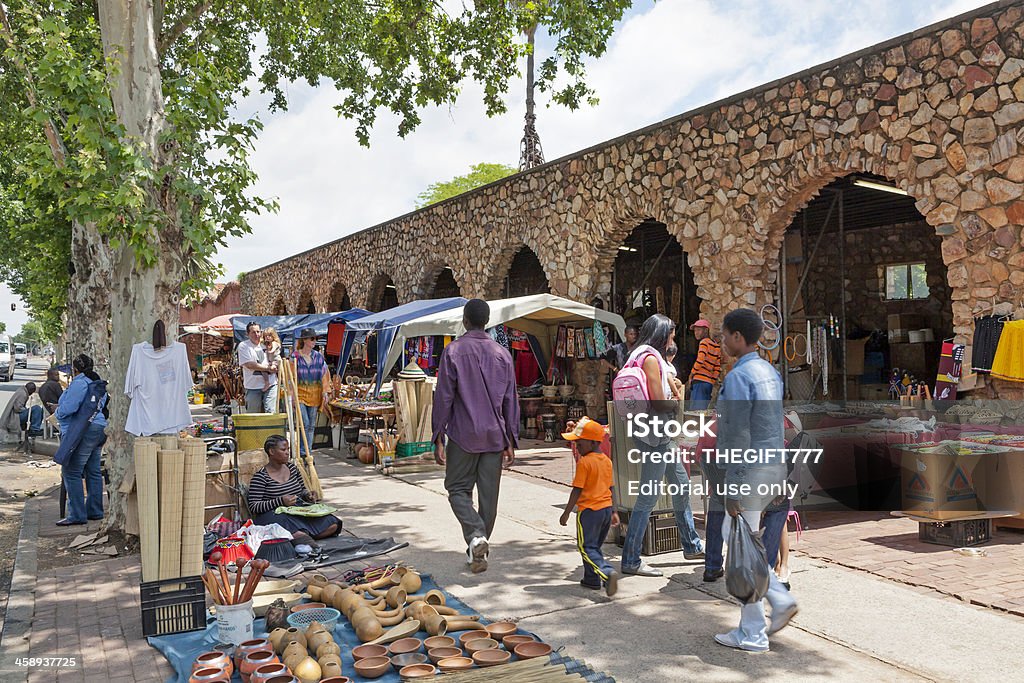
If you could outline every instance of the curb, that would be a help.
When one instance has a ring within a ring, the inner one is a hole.
[[[37,498],[25,502],[21,527],[3,628],[0,632],[0,651],[8,658],[23,657],[29,654],[29,641],[35,606],[35,594],[37,575],[37,552],[39,525],[41,510],[41,500]],[[18,672],[3,672],[4,681],[27,680],[27,668],[22,678]]]

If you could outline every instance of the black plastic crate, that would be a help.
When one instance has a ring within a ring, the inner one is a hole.
[[[140,589],[143,635],[147,637],[201,630],[206,627],[206,613],[205,588],[201,576],[193,576],[140,583]]]
[[[954,547],[963,547],[984,544],[992,539],[992,519],[977,519],[975,520],[961,520],[929,523],[919,522],[919,539],[923,542]]]
[[[673,512],[667,513],[652,513],[649,519],[643,540],[641,555],[647,556],[667,553],[683,550]],[[620,529],[616,530],[615,542],[619,547],[623,547],[630,514],[626,511],[619,511]]]

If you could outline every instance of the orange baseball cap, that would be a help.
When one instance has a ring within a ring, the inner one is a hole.
[[[689,326],[691,330],[697,327],[704,327],[709,329],[712,327],[710,322],[705,319],[699,319]]]
[[[587,417],[583,417],[577,422],[576,426],[572,432],[565,433],[561,434],[564,439],[571,441],[582,439],[590,440],[600,442],[604,439],[606,432],[604,426],[597,422]]]

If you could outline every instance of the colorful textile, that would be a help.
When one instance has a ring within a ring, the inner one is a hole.
[[[943,342],[938,370],[938,374],[933,395],[936,400],[952,400],[956,399],[957,387],[961,378],[962,364],[965,348],[964,344],[955,344],[951,342]]]
[[[1006,322],[1003,327],[994,359],[992,364],[991,375],[1000,379],[1018,382],[1024,382],[1024,320]]]
[[[298,393],[299,400],[303,405],[317,407],[321,405],[324,390],[322,378],[326,370],[326,363],[322,354],[314,350],[310,353],[309,362],[300,354],[295,354],[296,361]]]
[[[603,326],[597,321],[595,321],[593,327],[592,335],[593,334],[596,357],[602,356],[606,353],[608,348],[607,339]]]
[[[976,372],[987,373],[991,371],[1002,331],[1004,322],[999,316],[989,315],[975,318],[975,329],[972,348],[972,369]]]

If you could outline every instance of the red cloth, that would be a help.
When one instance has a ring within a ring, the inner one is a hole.
[[[327,340],[325,353],[328,355],[337,356],[341,355],[344,332],[346,328],[345,323],[331,322],[328,326]]]
[[[541,376],[540,369],[536,359],[533,353],[529,351],[517,353],[515,365],[515,372],[516,382],[518,386],[530,386]]]

